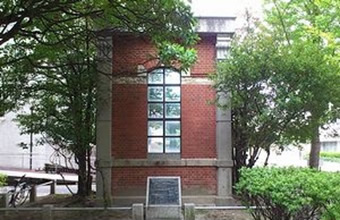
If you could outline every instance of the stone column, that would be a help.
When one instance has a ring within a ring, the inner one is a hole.
[[[216,204],[221,205],[226,205],[231,202],[232,197],[232,158],[231,125],[231,113],[230,109],[223,110],[223,109],[216,107],[216,143],[218,164],[217,175],[217,197]],[[219,104],[223,105],[228,102],[228,97],[224,94],[218,94],[219,100],[218,99]]]
[[[104,204],[109,205],[111,204],[111,156],[112,118],[112,48],[112,37],[101,37],[98,41],[98,58],[97,66],[98,70],[97,79],[97,111],[96,134],[96,194],[98,202],[102,205]]]

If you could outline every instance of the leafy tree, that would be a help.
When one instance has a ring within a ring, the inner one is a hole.
[[[339,43],[340,33],[339,24],[340,2],[335,0],[311,0],[307,1],[301,0],[292,0],[288,1],[278,0],[268,0],[266,4],[272,6],[266,13],[266,20],[270,27],[267,31],[279,41],[283,44],[288,45],[295,54],[301,65],[306,65],[309,77],[305,83],[301,83],[300,92],[310,95],[310,99],[305,104],[305,111],[310,113],[308,124],[308,133],[296,131],[295,136],[300,136],[301,140],[311,140],[311,149],[309,163],[310,167],[318,168],[319,164],[320,143],[319,136],[319,128],[326,123],[336,119],[339,115],[339,98],[340,94],[339,87]]]
[[[91,35],[99,35],[106,32],[111,33],[117,31],[123,31],[133,33],[140,35],[148,35],[156,45],[159,51],[159,57],[156,58],[161,62],[168,65],[176,61],[182,64],[182,68],[187,68],[196,60],[196,54],[194,50],[189,47],[194,44],[198,38],[194,31],[195,21],[189,7],[180,0],[161,0],[133,1],[127,0],[119,1],[101,0],[93,1],[75,0],[53,1],[16,1],[4,0],[0,5],[0,27],[0,72],[4,72],[7,67],[21,60],[29,58],[35,49],[36,45],[45,45],[55,49],[60,44],[78,37],[83,34],[88,34],[84,28],[83,18],[87,16],[88,22],[91,26]],[[20,93],[16,95],[14,91],[20,91],[20,88],[14,90],[8,86],[9,84],[7,79],[18,79],[16,75],[10,76],[2,74],[0,84],[1,94],[6,94],[1,97],[0,102],[0,110],[3,114],[14,107],[17,102]],[[19,43],[17,39],[21,39]]]
[[[16,1],[5,0],[0,3],[0,46],[13,38],[17,35],[22,35],[26,36],[29,35],[33,36],[37,36],[37,34],[46,32],[51,27],[48,25],[58,25],[58,23],[67,21],[59,17],[50,17],[49,15],[59,12],[64,11],[65,13],[69,13],[72,11],[66,9],[72,6],[73,3],[79,2],[79,0],[67,0],[61,1],[57,0],[47,1],[42,0],[32,1],[24,1],[22,0]],[[42,30],[32,30],[31,28],[37,20],[45,24]]]
[[[334,56],[328,52],[329,48],[322,47],[311,38],[309,39],[307,35],[300,40],[296,39],[287,41],[286,35],[281,30],[281,25],[258,25],[256,31],[251,28],[252,24],[247,24],[246,33],[242,33],[243,38],[237,37],[232,46],[228,57],[226,61],[219,63],[217,73],[213,78],[215,82],[215,87],[221,94],[229,94],[230,102],[222,105],[221,107],[230,107],[232,111],[232,137],[234,169],[233,178],[236,183],[239,178],[239,168],[244,167],[253,167],[262,151],[267,152],[267,163],[270,153],[270,148],[275,145],[282,149],[285,144],[310,140],[316,133],[319,126],[335,118],[336,113],[339,109],[339,100],[340,92],[338,86],[340,82],[339,67]]]
[[[29,29],[37,35],[23,35],[19,33],[12,38],[14,43],[9,43],[2,48],[3,55],[0,59],[5,83],[0,85],[17,83],[20,90],[6,91],[10,94],[6,100],[12,101],[12,107],[19,103],[13,101],[15,96],[20,101],[29,101],[34,109],[33,114],[27,115],[20,115],[18,119],[22,125],[24,133],[42,133],[45,138],[41,141],[50,143],[73,154],[79,167],[78,175],[78,195],[83,196],[89,195],[91,188],[91,170],[90,157],[92,148],[95,144],[96,83],[97,74],[101,74],[96,67],[96,46],[99,35],[104,32],[119,31],[125,31],[137,34],[148,35],[159,49],[159,60],[166,64],[181,63],[183,68],[190,66],[195,60],[196,55],[194,50],[189,47],[195,43],[197,37],[193,30],[195,22],[188,6],[184,5],[181,0],[141,1],[103,1],[75,1],[71,6],[45,14],[44,18],[58,18],[65,22],[52,23],[45,32],[45,20],[34,19]],[[4,90],[9,87],[0,86]],[[11,80],[19,78],[21,80],[15,81]]]

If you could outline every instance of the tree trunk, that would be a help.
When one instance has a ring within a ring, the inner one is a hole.
[[[87,177],[87,173],[86,158],[86,154],[84,151],[84,153],[77,156],[78,160],[78,190],[77,195],[84,197],[88,195],[89,195],[89,193],[87,189],[88,184]]]
[[[319,131],[319,127],[317,126],[316,125],[313,129],[312,139],[311,143],[311,147],[309,159],[309,167],[312,168],[319,169],[319,163],[321,146],[320,142]]]

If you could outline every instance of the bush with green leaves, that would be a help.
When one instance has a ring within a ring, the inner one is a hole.
[[[323,219],[332,220],[336,220],[339,213],[340,195],[340,173],[323,172],[307,168],[278,168],[274,167],[270,168],[256,168],[242,168],[240,181],[235,186],[237,192],[240,196],[243,203],[247,206],[256,206],[259,208],[250,210],[254,220],[307,220],[320,219],[323,215]]]
[[[0,175],[0,187],[5,185],[7,178],[5,175],[1,174]]]
[[[321,158],[328,161],[339,162],[340,162],[340,152],[321,152],[320,155]]]

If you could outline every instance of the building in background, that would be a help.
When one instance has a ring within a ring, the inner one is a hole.
[[[22,135],[18,126],[18,123],[14,121],[16,114],[15,112],[10,112],[0,117],[0,168],[30,169],[30,151],[29,147],[30,143],[30,135]],[[32,161],[32,169],[36,170],[44,168],[45,163],[51,163],[50,160],[58,159],[53,156],[53,150],[50,146],[44,145],[37,145],[35,140],[41,136],[39,135],[34,135],[33,138]],[[22,147],[25,145],[25,148]]]
[[[38,144],[40,139],[43,137],[39,134],[30,135],[28,134],[22,134],[18,124],[15,120],[17,113],[13,112],[10,112],[1,116],[0,117],[0,169],[21,169],[44,170],[45,164],[49,164],[57,166],[59,165],[65,167],[72,168],[76,168],[77,166],[74,161],[74,159],[69,157],[65,157],[60,153],[54,150],[53,147],[47,144]],[[28,106],[24,106],[19,113],[26,113],[30,111]],[[31,142],[32,144],[32,154],[30,150]],[[95,161],[94,157],[92,160]]]

